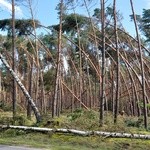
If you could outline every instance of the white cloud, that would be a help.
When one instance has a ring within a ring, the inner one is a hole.
[[[7,11],[11,13],[12,9],[12,7],[11,3],[7,2],[9,1],[4,0],[0,0],[0,6],[2,9]],[[19,6],[15,6],[15,10],[17,18],[18,17],[22,17],[23,15],[22,11]]]

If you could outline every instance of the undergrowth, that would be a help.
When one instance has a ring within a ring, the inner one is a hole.
[[[141,149],[149,150],[150,142],[149,140],[144,140],[119,138],[109,138],[98,136],[94,136],[86,137],[74,135],[60,134],[56,133],[56,134],[49,135],[49,133],[44,133],[30,132],[19,130],[11,129],[7,129],[9,130],[3,130],[0,134],[0,144],[19,145],[34,147],[46,150],[80,150],[78,149],[87,150],[143,150]]]
[[[88,111],[88,110],[81,109],[77,109],[73,111],[75,112],[69,113],[64,113],[59,117],[55,117],[54,120],[51,116],[51,114],[46,114],[42,116],[43,119],[41,123],[37,124],[36,125],[35,118],[36,117],[32,117],[32,120],[28,120],[26,116],[25,115],[21,113],[18,116],[17,114],[14,120],[13,120],[11,112],[1,112],[0,119],[0,123],[1,125],[6,124],[22,125],[33,126],[45,127],[52,128],[68,128],[82,130],[97,130],[113,132],[139,132],[145,132],[143,122],[143,118],[141,117],[121,116],[120,114],[118,117],[118,121],[115,125],[113,121],[113,116],[111,112],[105,112],[104,117],[104,123],[103,127],[100,127],[99,124],[99,112],[92,110]]]
[[[35,132],[19,130],[10,129],[0,131],[0,144],[23,145],[28,145],[33,147],[44,148],[47,150],[76,150],[80,149],[85,150],[122,150],[126,149],[131,150],[133,149],[138,150],[142,149],[149,150],[150,142],[147,140],[137,140],[116,138],[110,138],[98,136],[83,137],[74,135],[66,134],[65,135],[56,133],[57,134],[50,133],[48,132],[43,134]],[[94,110],[89,111],[81,109],[78,109],[68,115],[68,113],[64,113],[59,117],[52,119],[50,114],[43,115],[43,121],[39,124],[35,124],[35,117],[31,121],[27,120],[25,115],[20,113],[16,118],[15,125],[23,125],[44,127],[53,128],[68,128],[82,130],[95,130],[115,132],[139,133],[142,134],[150,134],[143,128],[143,122],[142,118],[123,116],[118,116],[118,123],[116,124],[113,123],[113,118],[112,113],[108,112],[104,114],[104,126],[99,128],[99,112],[93,111]],[[0,118],[0,124],[4,124],[6,123],[11,124],[12,121],[10,116],[13,114],[10,112],[2,112]]]

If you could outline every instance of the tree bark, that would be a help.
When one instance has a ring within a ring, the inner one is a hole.
[[[56,129],[55,127],[55,129],[51,128],[44,128],[36,127],[20,126],[6,125],[2,125],[0,128],[3,129],[7,129],[11,128],[12,129],[18,129],[27,131],[27,130],[31,131],[35,131],[44,133],[46,132],[59,133],[68,134],[68,133],[81,136],[93,136],[91,135],[104,136],[106,138],[123,138],[140,139],[150,139],[150,135],[148,133],[147,135],[141,134],[124,133],[113,132],[93,131],[86,131],[71,129],[60,128]]]
[[[131,7],[133,15],[133,18],[135,26],[137,40],[138,42],[137,41],[138,45],[140,58],[141,75],[142,79],[142,96],[143,100],[144,114],[144,125],[147,130],[148,126],[148,120],[147,107],[146,96],[145,81],[145,80],[144,65],[143,60],[144,62],[143,57],[141,46],[141,43],[139,35],[138,30],[136,19],[136,17],[134,11],[133,2],[134,1],[130,0]]]
[[[28,69],[30,69],[29,78],[29,93],[31,97],[32,95],[33,81],[33,69],[34,65],[33,58],[30,59],[32,59],[31,62],[31,68]],[[28,101],[27,108],[27,117],[30,121],[31,119],[31,109],[32,111],[30,103]]]
[[[15,0],[12,0],[12,53],[13,57],[12,55],[13,61],[12,69],[15,71],[13,72],[16,72],[16,62],[15,57],[16,49],[15,38],[16,40],[15,29]],[[17,96],[17,87],[15,79],[13,79],[12,93],[13,107],[13,119],[15,119],[16,114],[16,110]]]
[[[104,120],[104,109],[105,93],[105,71],[106,73],[105,66],[105,0],[101,0],[101,19],[102,23],[101,21],[102,26],[101,24],[102,32],[102,76],[101,89],[100,104],[100,126],[103,126]]]
[[[119,60],[120,62],[119,55],[118,40],[117,24],[116,7],[116,0],[114,0],[113,5],[113,7],[114,11],[113,9],[114,17],[114,24],[115,38],[115,46],[117,54],[117,62],[116,62],[117,64],[116,69],[117,67],[116,77],[117,81],[116,79],[116,95],[115,106],[114,119],[114,123],[117,123],[118,110],[119,108],[118,109],[119,105],[119,97],[120,93],[119,95],[120,91],[119,93],[120,81],[120,71]]]
[[[63,0],[60,0],[60,15],[59,28],[58,43],[58,51],[57,62],[56,75],[55,88],[53,101],[52,112],[52,117],[54,118],[55,116],[59,116],[60,109],[59,106],[60,108],[61,92],[61,58],[62,42],[62,23],[63,7]]]
[[[8,70],[9,70],[11,75],[12,75],[14,79],[21,89],[25,96],[26,96],[27,100],[31,106],[33,111],[34,111],[34,112],[37,122],[40,122],[41,121],[41,117],[40,113],[33,100],[24,86],[21,82],[17,75],[11,68],[7,62],[2,55],[3,54],[0,54],[0,58],[3,63]]]

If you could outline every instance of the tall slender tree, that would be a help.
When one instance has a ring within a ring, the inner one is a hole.
[[[120,85],[119,87],[120,83],[120,70],[119,61],[120,63],[119,54],[118,39],[117,23],[117,17],[116,4],[116,0],[114,0],[113,8],[114,12],[113,10],[114,14],[114,25],[115,39],[115,46],[117,54],[117,60],[116,64],[117,62],[117,66],[116,69],[117,67],[116,71],[117,69],[116,77],[117,81],[116,79],[116,95],[115,108],[114,119],[114,123],[118,122],[117,121],[118,110],[119,104],[119,96],[120,94],[119,89]]]
[[[101,0],[101,22],[102,38],[102,47],[101,45],[102,49],[101,47],[102,53],[102,71],[101,69],[102,75],[101,89],[100,104],[100,126],[103,126],[104,122],[104,110],[105,94],[105,71],[106,73],[105,66],[105,0]]]
[[[35,85],[36,83],[35,92],[35,99],[38,104],[38,101],[37,101],[39,97],[39,84],[40,74],[40,70],[39,55],[39,51],[37,41],[36,26],[36,22],[34,18],[34,12],[32,8],[32,0],[27,0],[28,5],[31,15],[32,20],[33,30],[35,41],[34,39],[35,45],[34,50],[35,56],[36,60],[35,58],[36,62],[36,67],[37,65],[36,72],[37,72],[35,82],[36,80]]]
[[[146,95],[145,80],[144,65],[143,53],[141,47],[141,42],[138,29],[136,17],[134,10],[133,1],[131,0],[130,1],[132,12],[133,18],[135,26],[136,33],[138,44],[139,53],[140,57],[140,64],[141,70],[142,86],[142,94],[143,104],[144,110],[143,108],[144,113],[143,111],[144,115],[144,125],[147,130],[148,125],[148,121],[147,106]]]
[[[60,8],[60,14],[59,12],[60,18],[59,16],[60,20],[59,25],[58,42],[58,50],[57,59],[56,78],[55,84],[54,97],[53,99],[52,114],[53,119],[55,116],[59,116],[60,108],[61,94],[60,90],[61,92],[61,60],[62,44],[62,24],[63,8],[63,0],[60,0],[59,6]]]
[[[13,64],[12,69],[13,67],[14,72],[16,72],[16,58],[15,57],[16,49],[15,38],[16,40],[15,27],[15,0],[12,0],[12,48],[13,60]],[[17,87],[15,79],[13,79],[13,90],[12,94],[13,100],[13,118],[15,119],[16,114],[16,110],[17,96]]]

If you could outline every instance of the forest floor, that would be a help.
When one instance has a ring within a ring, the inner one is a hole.
[[[87,150],[143,150],[141,149],[149,150],[150,148],[150,141],[146,140],[129,139],[113,138],[105,138],[93,136],[89,137],[85,137],[69,135],[55,134],[51,136],[47,135],[49,134],[33,133],[20,133],[23,135],[12,135],[12,134],[17,131],[12,130],[8,130],[7,133],[2,133],[6,135],[5,136],[1,134],[0,143],[0,144],[13,145],[26,146],[30,147],[34,147],[43,149],[48,150],[80,150],[78,149]],[[11,135],[8,134],[10,134],[11,132]]]
[[[141,149],[150,150],[150,140],[146,140],[121,138],[115,138],[96,136],[91,136],[87,137],[74,135],[70,134],[50,133],[42,133],[27,131],[10,129],[0,131],[0,144],[5,145],[11,145],[26,146],[44,149],[47,150],[76,150],[80,149],[85,150],[143,150]],[[15,123],[17,125],[29,125],[42,127],[59,128],[67,128],[83,130],[94,130],[114,132],[129,133],[149,134],[150,132],[145,130],[143,126],[142,118],[119,116],[118,120],[118,124],[114,125],[112,121],[112,117],[110,113],[105,113],[105,125],[100,128],[98,124],[98,113],[93,111],[88,112],[81,110],[77,110],[72,113],[66,113],[58,118],[54,120],[50,119],[49,115],[42,116],[45,118],[41,124],[35,124],[31,121],[26,120],[24,116],[18,116]],[[11,122],[11,119],[8,119],[7,116],[10,116],[10,112],[2,112],[0,118],[0,124],[8,123],[7,121]]]

